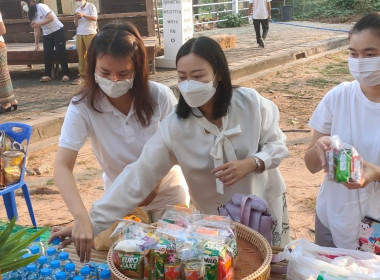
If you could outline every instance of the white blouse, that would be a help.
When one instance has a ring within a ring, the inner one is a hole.
[[[188,184],[192,201],[201,212],[211,214],[217,214],[217,204],[223,204],[229,200],[234,193],[256,194],[266,199],[269,204],[285,192],[285,184],[277,167],[284,158],[288,157],[289,153],[286,147],[286,137],[279,127],[279,111],[274,103],[258,94],[254,89],[240,87],[234,89],[228,113],[223,119],[223,125],[220,130],[203,117],[199,118],[191,114],[187,119],[178,118],[177,114],[173,112],[164,119],[158,131],[146,144],[139,159],[125,168],[102,198],[94,203],[90,212],[90,217],[93,223],[95,234],[109,227],[115,219],[120,218],[140,203],[152,190],[151,186],[155,186],[174,164],[181,166],[184,175]],[[264,161],[266,170],[261,173],[251,173],[230,187],[217,186],[215,176],[209,172],[214,168],[225,162],[236,159],[241,160],[255,155]],[[194,109],[194,114],[199,115],[198,109]],[[211,132],[206,134],[205,129]]]

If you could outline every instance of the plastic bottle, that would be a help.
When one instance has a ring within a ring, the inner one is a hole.
[[[249,15],[248,17],[248,21],[250,25],[253,25],[253,20],[252,15]]]
[[[109,280],[111,279],[111,275],[109,270],[107,269],[103,270],[102,270],[100,274],[100,280]]]
[[[67,263],[65,266],[65,271],[67,275],[67,277],[66,275],[67,280],[72,280],[76,275],[75,268],[75,264],[71,262],[72,263]]]
[[[40,270],[44,268],[49,268],[48,260],[47,256],[40,256],[37,261],[37,270]]]
[[[54,260],[57,259],[56,256],[56,254],[57,252],[55,247],[49,247],[46,251],[46,255],[48,259],[48,263],[49,263]]]
[[[67,278],[66,279],[67,275],[66,272],[62,271],[59,272],[55,274],[55,279],[58,280],[66,280]]]
[[[29,250],[31,255],[42,255],[40,254],[40,250],[39,246],[35,245],[31,246],[30,245]]]
[[[83,266],[80,271],[80,273],[84,280],[91,280],[90,271],[90,267],[87,266]]]
[[[32,242],[29,246],[29,251],[31,247],[36,246],[39,248],[39,254],[41,255],[45,255],[45,245],[40,241],[40,237],[37,238],[37,239]]]
[[[59,248],[61,241],[59,237],[57,237],[53,239],[51,243],[51,247],[55,247],[57,252],[58,253],[62,251],[63,250]]]
[[[14,270],[7,273],[5,279],[10,280],[23,280],[24,278],[24,273],[22,269],[16,269],[18,270]]]
[[[37,272],[37,268],[36,264],[32,263],[32,264],[27,265],[26,269],[27,273],[26,272],[25,279],[28,280],[38,280],[39,278],[39,276]]]
[[[84,280],[84,278],[83,277],[78,275],[79,276],[76,276],[72,279],[75,280]]]
[[[69,259],[69,257],[68,252],[64,252],[64,251],[59,253],[60,269],[61,271],[65,271],[65,266],[66,264],[72,262]]]
[[[60,272],[61,271],[60,268],[60,264],[59,260],[54,260],[50,262],[50,266],[52,273],[52,277],[55,278],[56,273]]]
[[[53,280],[53,278],[51,276],[51,269],[49,268],[42,268],[40,271],[40,280]]]

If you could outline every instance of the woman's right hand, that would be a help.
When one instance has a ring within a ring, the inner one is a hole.
[[[34,51],[38,51],[40,48],[38,43],[36,46],[35,44],[35,48]]]
[[[304,160],[307,168],[313,174],[318,172],[323,169],[327,173],[326,154],[325,156],[326,151],[330,149],[331,145],[330,135],[324,134],[314,130],[310,145],[306,151]]]
[[[72,231],[72,237],[76,250],[81,262],[89,262],[91,257],[91,251],[93,247],[94,243],[94,237],[92,224],[88,216],[84,219],[74,219],[74,225]]]
[[[321,163],[322,167],[322,168],[325,172],[329,171],[327,169],[326,156],[326,151],[330,150],[331,148],[331,140],[330,136],[322,136],[316,141],[314,145],[315,151]]]

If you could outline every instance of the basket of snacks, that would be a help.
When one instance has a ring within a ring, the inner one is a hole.
[[[120,235],[108,252],[107,263],[111,272],[112,279],[117,280],[139,279],[188,280],[209,280],[256,279],[261,280],[270,278],[270,264],[272,257],[272,249],[267,240],[259,233],[239,223],[236,223],[225,217],[192,213],[181,213],[182,210],[174,209],[165,212],[163,219],[153,226],[131,221],[124,221],[122,225],[117,227],[114,232]]]

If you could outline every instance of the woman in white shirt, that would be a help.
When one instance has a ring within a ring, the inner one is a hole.
[[[111,191],[113,182],[126,166],[136,161],[139,157],[144,145],[157,130],[164,117],[171,111],[177,102],[173,93],[168,87],[148,80],[148,72],[147,57],[143,41],[136,28],[130,24],[108,24],[95,36],[89,48],[87,58],[87,68],[84,87],[72,100],[67,111],[61,133],[55,164],[55,179],[64,200],[74,218],[74,227],[53,234],[56,236],[71,236],[77,249],[80,253],[81,261],[88,261],[93,243],[93,234],[92,227],[88,214],[79,194],[73,174],[73,169],[79,150],[85,143],[86,138],[90,139],[93,151],[104,172],[105,192]],[[164,212],[166,205],[178,204],[189,205],[189,196],[186,182],[179,167],[175,166],[167,171],[156,181],[154,186],[142,186],[150,189],[149,193],[135,205],[144,205],[143,209],[147,211],[152,221],[157,221]],[[123,217],[131,212],[126,208]],[[136,194],[129,193],[133,201]]]
[[[174,164],[180,165],[188,184],[192,202],[202,213],[217,214],[217,206],[228,202],[234,193],[254,194],[266,199],[269,205],[269,212],[277,218],[277,224],[274,230],[273,245],[285,245],[290,241],[287,209],[285,197],[285,184],[278,168],[281,161],[289,155],[286,145],[286,138],[279,127],[279,112],[275,104],[259,95],[255,90],[241,87],[233,88],[227,62],[223,51],[217,42],[207,37],[192,38],[180,48],[176,58],[179,81],[178,86],[181,94],[177,108],[163,120],[158,131],[146,144],[139,159],[125,168],[102,198],[93,204],[90,214],[95,234],[111,225],[116,218],[122,217],[124,212],[132,209],[151,192],[152,188]]]
[[[380,14],[373,13],[362,17],[354,26],[349,35],[349,51],[348,66],[355,80],[351,82],[345,82],[335,87],[326,94],[317,107],[310,120],[309,125],[314,129],[312,141],[305,155],[305,164],[313,174],[322,170],[327,171],[325,153],[331,146],[330,135],[338,135],[343,142],[352,145],[364,160],[362,180],[357,183],[350,183],[340,184],[332,181],[325,177],[317,197],[315,225],[315,240],[318,245],[351,249],[358,248],[358,237],[362,219],[366,216],[378,220],[380,219],[380,156],[380,131],[379,127],[380,113]],[[375,244],[368,243],[373,249]]]
[[[25,0],[21,2],[24,11],[28,13],[28,17],[31,22],[30,26],[34,29],[35,45],[35,51],[39,50],[39,40],[41,28],[43,33],[43,46],[44,52],[45,74],[40,80],[42,82],[47,82],[52,80],[52,71],[54,56],[54,48],[61,66],[63,74],[62,81],[65,82],[69,81],[69,72],[66,51],[66,40],[63,25],[59,20],[56,15],[47,5],[40,3],[37,4],[34,0]]]
[[[4,41],[3,35],[7,32],[2,18],[2,14],[0,12],[0,114],[11,112],[12,109],[17,111],[17,101],[14,92],[9,72],[7,61],[7,50],[6,45]]]

